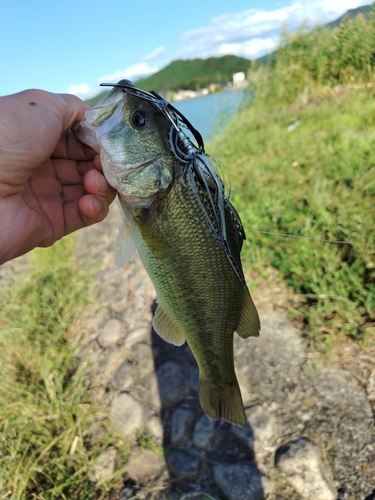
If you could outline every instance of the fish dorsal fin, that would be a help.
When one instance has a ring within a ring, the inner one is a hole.
[[[248,290],[245,294],[244,303],[241,318],[239,325],[236,330],[237,334],[242,338],[247,338],[250,336],[259,336],[260,328],[260,322],[258,313],[256,308],[249,293]]]
[[[241,266],[235,256],[241,250],[244,237],[245,237],[241,222],[238,214],[225,195],[225,189],[223,181],[212,165],[208,156],[204,154],[196,154],[192,159],[185,171],[181,182],[186,184],[190,190],[196,202],[196,207],[192,208],[185,202],[180,183],[180,195],[183,203],[188,211],[208,232],[215,240],[224,251],[235,273],[245,288],[246,286]],[[230,247],[228,237],[235,241],[235,255]],[[234,236],[228,235],[228,229],[234,232]]]
[[[136,250],[134,239],[128,224],[126,220],[125,220],[116,238],[115,244],[116,254],[116,265],[120,268],[126,265],[130,261]]]
[[[185,338],[175,323],[165,311],[159,302],[153,321],[153,327],[157,334],[167,342],[177,346],[181,346],[185,342]]]
[[[228,239],[229,242],[229,233],[233,233],[234,240],[238,248],[238,253],[240,253],[243,245],[243,242],[246,238],[244,229],[239,215],[237,211],[227,198],[223,201],[225,201],[225,210]]]

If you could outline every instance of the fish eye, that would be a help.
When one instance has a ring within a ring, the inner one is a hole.
[[[132,114],[131,119],[132,124],[137,127],[143,127],[148,124],[146,123],[148,122],[147,115],[144,110],[140,109],[138,109]]]

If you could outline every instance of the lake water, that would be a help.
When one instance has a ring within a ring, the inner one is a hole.
[[[237,89],[213,94],[189,100],[172,103],[191,123],[201,134],[205,142],[214,135],[219,134],[230,119],[240,108],[246,95],[243,89]]]

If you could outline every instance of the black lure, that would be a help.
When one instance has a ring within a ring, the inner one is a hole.
[[[184,174],[184,179],[190,187],[199,207],[199,213],[193,213],[188,209],[181,192],[181,198],[187,210],[213,237],[224,250],[233,268],[245,288],[246,286],[244,278],[233,257],[228,243],[225,216],[226,209],[229,211],[241,244],[245,236],[239,216],[225,195],[224,183],[214,168],[205,152],[203,139],[201,135],[181,112],[154,91],[148,92],[137,88],[128,80],[122,80],[117,83],[102,83],[101,86],[108,86],[121,88],[128,94],[149,101],[171,125],[169,136],[169,140],[172,153],[185,165]],[[189,137],[183,132],[182,125],[188,129],[197,142],[197,147],[193,144]]]
[[[176,133],[183,144],[190,153],[195,147],[184,133],[179,124],[179,122],[183,123],[191,133],[197,142],[197,154],[205,154],[204,143],[203,139],[201,135],[184,115],[166,100],[154,91],[148,92],[135,87],[130,80],[122,80],[117,83],[102,83],[101,86],[109,86],[127,89],[128,94],[144,99],[152,103],[158,110],[173,126]]]

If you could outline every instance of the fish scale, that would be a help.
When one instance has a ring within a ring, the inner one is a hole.
[[[244,295],[249,293],[239,280],[225,255],[224,251],[213,238],[207,238],[207,230],[192,217],[187,217],[186,208],[179,194],[178,182],[176,182],[154,211],[152,207],[138,211],[128,209],[122,202],[125,215],[135,240],[142,261],[155,287],[158,297],[158,307],[162,307],[170,316],[184,335],[198,364],[201,378],[208,380],[215,380],[218,391],[225,391],[226,387],[236,387],[237,383],[233,363],[233,333],[238,325],[244,301]],[[194,213],[197,209],[195,199],[185,187],[184,201]],[[244,415],[233,416],[234,423],[244,424]],[[185,218],[187,223],[180,224]]]
[[[233,337],[235,330],[241,337],[258,336],[260,327],[258,315],[246,285],[241,265],[240,255],[244,234],[239,216],[223,193],[223,184],[204,152],[203,143],[198,151],[183,133],[179,144],[179,132],[171,133],[171,127],[178,128],[179,118],[167,102],[156,101],[161,97],[140,91],[126,81],[122,87],[120,81],[115,89],[91,110],[75,129],[77,137],[100,153],[105,177],[118,192],[125,217],[125,223],[116,242],[116,249],[124,249],[122,261],[130,257],[134,245],[156,289],[158,304],[153,322],[154,329],[163,339],[178,346],[187,341],[199,367],[199,400],[207,416],[244,426],[246,421],[241,395],[234,369],[233,350]],[[100,120],[101,113],[105,114],[105,120]],[[183,147],[189,145],[186,154]]]

